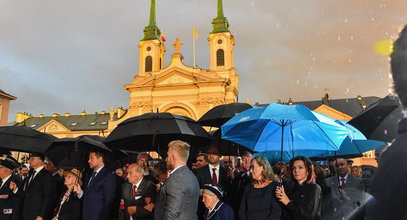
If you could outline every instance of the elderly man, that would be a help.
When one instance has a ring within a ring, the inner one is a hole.
[[[166,161],[168,169],[171,170],[170,174],[164,185],[161,188],[156,206],[154,220],[197,220],[197,208],[200,188],[196,178],[192,172],[186,165],[189,155],[189,151],[190,147],[188,143],[178,140],[176,140],[169,143]]]
[[[20,178],[12,174],[12,170],[18,166],[17,161],[9,156],[5,155],[0,157],[0,220],[16,220],[20,219],[21,210],[22,198],[14,194],[10,188],[10,183],[12,182],[19,185],[20,183]]]
[[[364,187],[363,183],[361,179],[350,174],[350,166],[345,158],[337,158],[334,162],[335,171],[338,176],[333,176],[326,179],[327,186],[331,187],[332,205],[332,212],[328,212],[324,217],[331,219],[342,219],[348,217],[356,208],[360,206],[362,202],[366,199],[366,195],[364,191]]]
[[[125,219],[131,219],[135,220],[137,219],[144,220],[148,220],[153,219],[153,211],[155,200],[155,196],[156,188],[153,182],[143,177],[144,169],[140,165],[136,164],[131,164],[127,169],[127,177],[128,183],[124,183],[122,189],[122,199],[124,200],[125,208],[127,211],[125,215]]]

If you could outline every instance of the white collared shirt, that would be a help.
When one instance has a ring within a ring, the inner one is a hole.
[[[132,184],[132,186],[136,185],[137,189],[139,189],[139,187],[143,179],[143,176],[136,184]]]
[[[45,167],[41,166],[37,168],[36,167],[34,175],[32,179],[34,179],[37,174]]]
[[[104,166],[103,166],[98,169],[93,171],[96,172],[95,177],[96,177],[101,170],[102,168],[103,170]]]
[[[2,188],[5,183],[11,176],[11,175],[7,176],[6,178],[2,179],[2,185],[0,186],[0,190]]]
[[[183,166],[187,166],[185,165],[181,165],[177,167],[170,172],[170,175],[176,171],[178,169]]]
[[[338,183],[341,188],[342,186],[342,178],[344,178],[344,184],[348,183],[347,182],[347,179],[349,174],[346,174],[344,177],[340,176],[339,179],[339,183]]]
[[[216,173],[217,181],[218,185],[219,183],[219,171],[220,167],[219,163],[217,167],[216,165],[216,167],[211,164],[207,164],[209,165],[209,168],[211,179],[213,178],[213,170],[211,169],[216,168],[215,173]]]

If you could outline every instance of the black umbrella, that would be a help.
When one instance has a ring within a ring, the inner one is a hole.
[[[203,126],[219,127],[221,126],[237,114],[245,110],[252,108],[253,107],[249,104],[245,103],[231,103],[229,104],[225,104],[217,106],[211,109],[201,117],[197,122]]]
[[[210,143],[211,137],[197,122],[187,117],[168,113],[147,113],[142,115],[127,119],[118,125],[109,135],[105,141],[106,144],[113,149],[129,150],[136,151],[156,151],[162,155],[166,153],[166,149],[169,142],[173,140],[182,140],[188,142],[193,147],[197,148],[205,146]]]
[[[49,147],[53,140],[58,139],[52,135],[40,132],[34,129],[28,127],[22,126],[5,126],[0,128],[0,148],[14,151],[29,152],[43,153]]]
[[[99,151],[105,154],[105,165],[110,168],[117,168],[118,166],[113,157],[113,153],[103,142],[105,138],[95,135],[83,135],[75,138],[64,138],[54,141],[44,154],[53,162],[56,167],[66,169],[78,168],[82,169],[88,167],[88,156],[90,151]]]
[[[397,97],[392,95],[387,95],[387,96],[371,105],[352,119],[348,123],[360,130],[368,139],[375,140],[385,141],[390,142],[396,137],[397,133],[397,125],[399,120],[403,118],[402,108]]]
[[[221,138],[221,129],[217,129],[219,130],[209,132],[212,136],[213,138],[212,145],[218,146],[221,154],[227,156],[225,155],[232,156],[240,156],[243,151],[247,151],[253,153],[251,150],[239,144]]]

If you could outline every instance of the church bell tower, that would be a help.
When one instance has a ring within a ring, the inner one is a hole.
[[[144,38],[140,41],[139,50],[139,76],[144,76],[147,74],[151,74],[160,70],[164,68],[164,57],[166,49],[165,46],[161,40],[161,33],[160,29],[156,25],[156,17],[155,0],[151,0],[149,25],[144,28]]]

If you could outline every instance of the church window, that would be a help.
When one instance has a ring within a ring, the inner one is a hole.
[[[151,51],[151,47],[147,47],[147,51]]]
[[[223,41],[220,39],[216,42],[219,44],[222,44]]]
[[[224,50],[222,49],[218,49],[220,50],[217,50],[216,54],[217,60],[217,66],[224,66]]]
[[[97,125],[96,124],[96,122],[92,122],[88,125],[91,126]]]
[[[152,58],[151,56],[147,56],[145,60],[145,72],[151,72],[152,70]]]
[[[33,128],[37,126],[36,124],[33,124],[28,127]]]
[[[77,126],[79,124],[76,122],[72,123],[71,122],[71,126]]]

